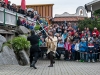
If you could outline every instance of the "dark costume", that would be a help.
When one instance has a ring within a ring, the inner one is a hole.
[[[31,44],[30,53],[30,67],[34,67],[34,69],[36,69],[35,65],[39,57],[39,55],[41,51],[39,47],[39,43],[38,45],[39,41],[39,37],[36,35],[35,35],[34,31],[32,31],[32,35],[26,39],[28,39],[28,42],[29,40]],[[33,58],[34,56],[34,60]]]

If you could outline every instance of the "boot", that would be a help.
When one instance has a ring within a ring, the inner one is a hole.
[[[92,60],[93,64],[95,62],[93,58]]]
[[[35,63],[37,62],[33,61],[32,60],[32,64],[30,66],[34,68],[34,69],[38,69],[35,67]]]
[[[47,67],[53,67],[53,64],[51,64]]]
[[[90,59],[87,61],[90,62]]]
[[[31,63],[30,62],[30,67],[32,67]]]
[[[53,59],[53,64],[55,64],[55,61]]]

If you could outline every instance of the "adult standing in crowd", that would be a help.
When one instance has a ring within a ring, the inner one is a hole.
[[[30,53],[30,67],[34,67],[32,68],[37,69],[35,66],[36,63],[39,57],[39,55],[41,51],[39,47],[39,38],[36,34],[35,36],[35,32],[33,30],[31,33],[31,36],[27,38],[28,40],[28,42],[29,40],[31,44]],[[34,60],[33,58],[34,56]]]
[[[92,36],[95,32],[97,38],[99,36],[99,32],[95,26],[94,29],[92,33]]]
[[[45,39],[48,50],[47,53],[50,60],[50,65],[47,67],[53,67],[54,62],[55,64],[54,57],[55,52],[56,54],[57,42],[57,37],[54,36],[52,31],[49,31],[49,36]]]

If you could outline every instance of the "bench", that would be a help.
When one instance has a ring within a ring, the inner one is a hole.
[[[64,54],[65,50],[64,48],[60,47],[58,47],[56,51],[57,52],[56,55],[57,57],[61,54],[59,53]],[[46,54],[47,50],[47,47],[40,47],[41,51],[41,57],[42,57]]]

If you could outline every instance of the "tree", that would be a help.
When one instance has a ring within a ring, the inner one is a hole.
[[[98,16],[100,16],[100,9],[97,9],[99,10],[94,11],[93,15]]]
[[[94,18],[93,19],[89,18],[85,18],[84,20],[80,20],[78,23],[80,29],[83,30],[84,30],[85,27],[88,27],[91,31],[95,28],[93,27],[97,27],[99,31],[100,29],[100,22],[99,24],[100,20],[98,17],[98,19]]]

